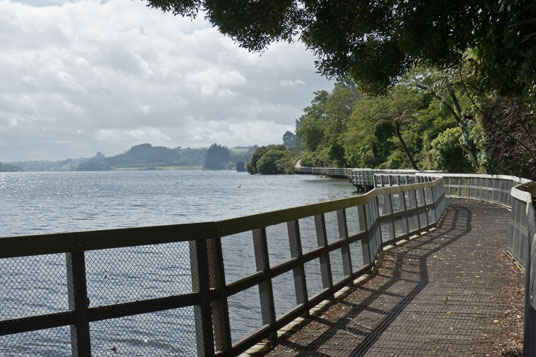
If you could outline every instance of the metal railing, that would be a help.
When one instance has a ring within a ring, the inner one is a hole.
[[[452,174],[416,173],[413,179],[406,177],[406,182],[418,182],[442,177],[445,181],[445,195],[449,198],[471,199],[505,206],[511,210],[507,243],[507,250],[519,263],[525,270],[525,308],[524,355],[531,356],[536,355],[536,210],[534,205],[536,201],[536,183],[529,180],[513,176],[503,175],[468,174]],[[402,178],[396,175],[375,175],[375,187],[390,186]]]
[[[384,175],[406,177],[413,177],[417,174],[439,173],[439,171],[429,170],[417,170],[405,169],[401,170],[391,169],[380,169],[358,168],[331,168],[323,167],[319,168],[315,167],[296,167],[293,171],[297,174],[310,174],[326,176],[336,178],[348,178],[354,186],[366,188],[371,188],[375,186],[375,175]]]
[[[536,183],[520,177],[501,175],[441,173],[431,171],[419,172],[412,170],[404,170],[388,172],[384,170],[356,169],[345,169],[346,177],[350,179],[355,186],[368,185],[375,187],[388,187],[427,182],[439,178],[444,178],[445,197],[450,198],[471,199],[501,205],[510,209],[511,213],[507,243],[507,250],[519,263],[525,270],[526,279],[525,286],[525,320],[524,343],[524,355],[531,356],[536,355],[536,211],[535,207],[536,199]]]
[[[105,342],[121,333],[102,323],[144,317],[143,323],[133,322],[134,329],[153,328],[152,324],[159,323],[156,332],[141,332],[141,337],[169,333],[184,325],[183,333],[174,336],[166,346],[175,355],[237,355],[264,339],[275,340],[278,330],[300,316],[307,315],[310,309],[369,271],[382,247],[431,229],[437,225],[446,207],[443,179],[439,178],[433,181],[410,185],[375,189],[361,196],[214,222],[176,225],[0,238],[0,261],[4,276],[15,277],[3,285],[0,299],[11,302],[17,308],[12,311],[4,304],[0,330],[0,338],[8,339],[23,336],[11,347],[1,343],[5,355],[26,350],[29,354],[37,353],[34,336],[23,333],[46,331],[68,326],[67,337],[58,340],[47,335],[46,343],[69,345],[73,356],[87,356],[112,351],[124,352],[126,347]],[[128,338],[130,345],[129,355],[144,355],[145,337]],[[50,311],[34,308],[48,294],[57,294],[58,306]],[[162,311],[191,311],[160,323]],[[21,289],[18,280],[26,277],[34,279],[23,295],[16,292]],[[39,282],[52,270],[60,272],[53,284]],[[135,286],[120,283],[123,275],[134,275]],[[148,285],[147,295],[137,293],[136,286]],[[187,272],[177,266],[181,262],[187,265]],[[96,334],[104,343],[95,344]],[[247,328],[237,329],[246,320]],[[27,295],[41,293],[41,284],[44,296]],[[24,266],[22,275],[16,266]],[[169,267],[164,275],[162,265]],[[38,260],[34,257],[54,257]]]

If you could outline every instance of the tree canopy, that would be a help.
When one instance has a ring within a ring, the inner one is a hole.
[[[227,168],[228,163],[231,158],[231,150],[224,146],[219,145],[215,143],[208,148],[206,154],[204,164],[204,168],[207,169],[217,170]]]
[[[275,41],[286,41],[301,40],[318,58],[317,67],[325,76],[341,78],[351,77],[367,92],[383,92],[416,64],[444,67],[456,66],[469,48],[474,52],[473,70],[482,74],[482,85],[510,94],[521,95],[533,91],[536,78],[536,3],[532,0],[435,0],[393,1],[355,0],[339,1],[301,0],[148,0],[149,5],[177,15],[194,17],[200,12],[204,13],[207,19],[223,33],[232,37],[241,46],[254,51],[262,50]]]

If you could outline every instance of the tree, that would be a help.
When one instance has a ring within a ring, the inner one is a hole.
[[[301,146],[301,141],[299,137],[295,134],[289,131],[286,131],[283,136],[282,138],[284,146],[288,149],[297,149]]]
[[[283,173],[283,169],[279,164],[279,160],[285,156],[285,152],[281,150],[273,149],[269,149],[261,158],[257,163],[257,167],[258,173],[263,174],[276,174]]]
[[[17,166],[9,164],[6,164],[0,163],[0,172],[22,172],[23,170],[23,169]]]
[[[536,179],[536,120],[530,109],[523,105],[517,99],[492,96],[485,104],[482,109],[482,122],[485,132],[484,144],[490,161],[489,165],[493,167],[495,172],[500,173],[507,173],[517,175],[528,178]]]
[[[347,129],[347,121],[353,110],[355,103],[361,97],[355,84],[349,81],[337,82],[331,94],[325,91],[315,92],[315,97],[312,102],[311,106],[304,109],[304,115],[300,118],[297,131],[297,135],[302,139],[303,147],[313,152],[317,152],[323,156],[322,160],[318,157],[312,160],[322,166],[332,164],[336,166],[343,167],[347,164],[341,138],[341,136]]]
[[[461,128],[457,127],[455,128],[451,128],[446,130],[433,140],[431,144],[432,149],[431,151],[432,161],[434,169],[444,170],[448,172],[453,172],[457,173],[464,172],[473,172],[473,168],[464,151],[460,143],[460,139],[462,135]]]
[[[258,173],[263,174],[287,174],[293,172],[294,164],[297,159],[297,151],[293,150],[287,150],[285,146],[281,145],[271,145],[267,146],[258,147],[253,154],[251,159],[246,166],[249,173],[254,174]]]
[[[221,32],[230,36],[243,47],[256,51],[264,49],[273,41],[291,41],[298,37],[318,57],[317,66],[321,73],[328,76],[343,77],[350,76],[369,92],[382,92],[415,64],[424,64],[445,67],[458,63],[467,49],[473,48],[479,63],[474,69],[483,73],[487,85],[504,93],[514,93],[519,96],[536,81],[536,3],[532,0],[489,0],[384,1],[362,0],[333,1],[287,0],[280,1],[266,0],[247,1],[233,0],[225,1],[203,0],[148,0],[149,5],[178,15],[195,17],[201,9],[213,25],[218,27]]]
[[[256,148],[250,160],[246,165],[246,169],[250,174],[254,174],[258,173],[257,164],[266,151],[267,151],[271,148],[268,146],[262,146]]]
[[[208,148],[207,152],[205,157],[204,168],[207,169],[217,170],[226,168],[227,163],[230,161],[231,155],[231,151],[227,147],[219,145],[215,143]]]

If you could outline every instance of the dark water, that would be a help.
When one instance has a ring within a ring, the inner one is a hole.
[[[5,236],[195,222],[221,219],[351,196],[354,190],[348,182],[305,175],[281,176],[257,176],[227,171],[136,171],[130,172],[9,173],[0,174],[0,236]],[[183,243],[106,250],[86,253],[87,281],[90,306],[96,306],[172,295],[191,291],[188,245]],[[95,356],[116,355],[195,355],[195,343],[192,308],[184,308],[91,323],[92,351]],[[8,319],[66,310],[68,306],[66,295],[65,258],[62,254],[0,260],[0,302],[0,319]],[[52,329],[0,337],[0,356],[57,356],[70,355],[69,327]],[[260,326],[257,289],[253,288],[230,297],[229,304],[233,342]],[[226,281],[232,281],[255,271],[250,232],[223,239]],[[272,265],[290,258],[284,224],[268,228],[270,257]],[[273,280],[274,294],[278,303],[278,316],[294,305],[292,277],[289,272]],[[308,287],[313,295],[320,284],[313,278]],[[313,276],[318,266],[306,266]]]

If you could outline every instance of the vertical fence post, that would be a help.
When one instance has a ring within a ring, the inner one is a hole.
[[[212,324],[210,300],[209,269],[206,240],[202,239],[193,241],[189,241],[190,259],[192,282],[192,288],[193,292],[199,293],[201,301],[198,305],[194,305],[194,313],[197,351],[197,355],[202,356],[214,355],[214,345]]]
[[[341,248],[342,259],[343,265],[343,270],[344,276],[349,276],[352,274],[352,270],[351,255],[349,243],[345,243]],[[338,224],[339,238],[347,240],[349,239],[347,224],[345,208],[337,211],[337,218]]]
[[[306,277],[303,262],[293,269],[294,284],[296,300],[297,305],[306,304],[308,301],[308,294],[307,290]],[[297,220],[287,222],[291,258],[296,258],[300,259],[303,254],[300,231],[299,230],[299,224]]]
[[[322,281],[323,289],[331,289],[333,286],[331,271],[331,266],[330,261],[329,252],[324,252],[320,257],[320,264]],[[325,247],[328,245],[324,216],[323,214],[313,216],[314,217],[318,247]]]
[[[400,194],[401,210],[405,212],[404,217],[405,226],[405,230],[403,231],[404,235],[408,235],[408,237],[405,239],[409,239],[409,222],[407,211],[406,195],[406,191],[402,192],[400,192]],[[409,194],[408,197],[409,199]]]
[[[268,339],[271,341],[275,341],[277,337],[277,331],[275,327],[275,322],[276,318],[272,284],[271,278],[268,277],[259,284],[259,293],[262,319],[263,325],[269,325],[272,331]],[[253,229],[253,237],[256,268],[258,272],[269,272],[270,268],[269,257],[267,242],[266,232],[265,228]]]
[[[367,266],[372,265],[372,255],[370,249],[371,246],[370,241],[370,235],[368,227],[366,209],[366,203],[357,207],[358,211],[359,229],[366,232],[366,237],[362,241],[361,239],[362,258],[364,265]]]
[[[221,295],[215,297],[211,304],[212,314],[213,331],[216,351],[227,351],[232,347],[232,343],[230,329],[229,312],[227,300],[227,296]],[[206,240],[207,247],[210,287],[216,291],[221,291],[226,287],[225,278],[225,274],[221,242],[221,237]]]
[[[382,245],[383,241],[382,227],[380,217],[380,211],[379,196],[376,196],[375,198],[376,208],[376,212],[377,222],[379,234],[380,242],[380,246]],[[383,210],[382,211],[383,213]]]
[[[394,212],[393,205],[392,194],[387,194],[387,197],[384,196],[384,209],[389,212],[384,212],[391,216],[390,218],[389,216],[389,222],[390,222],[388,227],[389,233],[389,238],[391,238],[395,244],[396,242],[396,234],[395,219],[391,217]]]
[[[422,198],[424,210],[426,222],[426,226],[424,227],[428,228],[430,224],[429,219],[428,213],[426,208],[425,207],[427,203],[426,202],[426,197],[425,188],[422,188],[421,191]]]
[[[434,214],[434,224],[437,224],[438,220],[437,210],[436,199],[435,200],[436,194],[435,196],[434,190],[439,186],[434,186],[430,188],[430,190],[432,198],[432,207]]]
[[[72,356],[79,357],[91,356],[91,350],[90,333],[88,315],[88,308],[89,302],[87,294],[85,263],[85,258],[83,250],[82,252],[72,252],[66,253],[66,265],[68,296],[68,305],[70,310],[74,311],[75,319],[74,325],[70,325]]]
[[[415,190],[408,191],[408,193],[410,201],[412,208],[415,208],[416,210],[417,221],[418,229],[419,231],[422,227],[421,226],[420,214],[418,209],[419,205],[418,204],[417,193],[417,189],[413,189]]]

